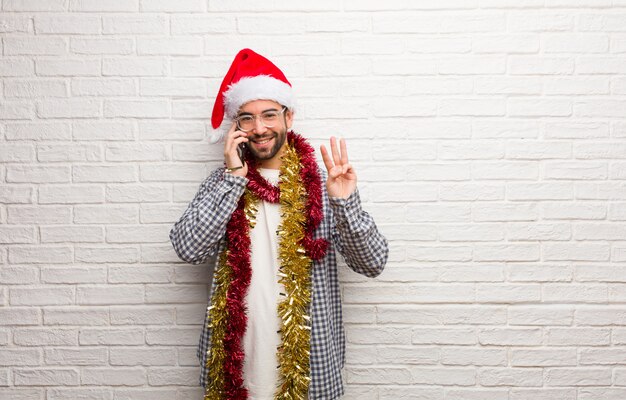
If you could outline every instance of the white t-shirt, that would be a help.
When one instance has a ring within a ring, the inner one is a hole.
[[[279,376],[277,353],[277,348],[280,344],[281,338],[279,331],[281,323],[277,310],[283,285],[278,282],[279,263],[278,256],[278,240],[277,229],[280,223],[280,205],[263,201],[259,201],[255,227],[250,231],[251,247],[251,265],[252,273],[250,285],[246,296],[247,314],[247,326],[243,341],[245,356],[243,368],[244,385],[248,388],[249,400],[273,400],[277,388]],[[278,185],[279,170],[260,168],[259,173],[274,185]]]

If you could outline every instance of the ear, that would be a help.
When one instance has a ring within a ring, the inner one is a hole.
[[[285,116],[287,124],[287,129],[291,129],[293,122],[293,112],[291,109],[287,109],[285,112]]]

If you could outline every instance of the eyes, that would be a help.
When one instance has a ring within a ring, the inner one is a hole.
[[[263,123],[274,122],[278,120],[279,112],[277,111],[268,111],[261,114],[260,117]],[[251,115],[244,115],[237,118],[240,124],[248,125],[252,126],[254,123],[255,117]]]
[[[239,116],[235,119],[240,130],[245,132],[253,129],[255,125],[255,119],[259,118],[264,126],[268,128],[272,128],[278,123],[280,114],[281,114],[287,109],[285,107],[279,111],[275,110],[268,110],[264,112],[259,115],[253,115],[247,114]]]

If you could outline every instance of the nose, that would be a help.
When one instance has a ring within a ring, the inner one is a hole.
[[[263,123],[262,118],[258,117],[257,116],[254,120],[254,127],[253,129],[255,133],[262,133],[266,131],[267,129]]]

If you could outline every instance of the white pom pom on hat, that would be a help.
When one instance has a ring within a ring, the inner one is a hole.
[[[295,97],[290,83],[280,69],[269,60],[250,49],[242,49],[235,57],[229,69],[222,82],[214,104],[211,121],[214,130],[210,140],[213,143],[219,142],[229,130],[229,124],[223,124],[225,117],[231,120],[236,116],[240,107],[249,101],[258,100],[272,100],[293,110],[295,105]]]

